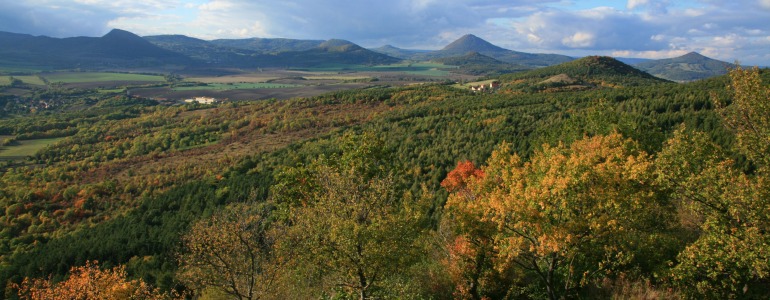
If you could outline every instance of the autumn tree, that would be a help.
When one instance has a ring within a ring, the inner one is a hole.
[[[504,278],[506,270],[493,267],[499,259],[495,248],[493,236],[496,231],[496,225],[489,220],[482,218],[482,212],[469,206],[476,204],[476,195],[472,189],[475,183],[484,178],[484,172],[469,161],[460,161],[454,169],[448,173],[445,179],[441,182],[441,186],[452,193],[453,202],[447,206],[447,215],[442,219],[441,226],[451,231],[443,242],[446,254],[441,261],[454,284],[453,296],[457,299],[471,299],[478,300],[487,297],[499,298],[505,295],[510,285],[510,278]]]
[[[180,266],[178,277],[189,287],[200,291],[206,288],[213,288],[238,299],[264,299],[269,295],[275,279],[281,267],[281,260],[274,255],[274,248],[279,230],[271,227],[266,217],[267,211],[261,208],[244,204],[235,204],[195,223],[189,231],[183,236],[184,250],[179,256]]]
[[[770,284],[770,239],[770,167],[768,158],[770,141],[770,89],[762,84],[758,69],[744,70],[739,68],[730,72],[732,83],[730,89],[733,97],[732,104],[726,107],[720,99],[714,99],[722,114],[725,124],[734,131],[736,138],[735,152],[745,156],[755,167],[752,173],[747,174],[738,169],[734,161],[728,158],[728,149],[722,149],[702,133],[688,133],[683,130],[678,131],[659,154],[656,163],[659,168],[659,180],[671,188],[673,197],[690,223],[697,228],[695,240],[677,256],[677,262],[672,271],[672,279],[688,297],[729,298],[767,298]]]
[[[311,188],[304,192],[306,198],[294,203],[293,212],[290,218],[292,236],[297,242],[296,246],[300,261],[308,264],[320,271],[322,284],[330,290],[341,290],[360,299],[368,299],[383,288],[380,284],[389,276],[400,273],[416,256],[414,242],[419,233],[417,223],[426,215],[399,196],[392,175],[387,169],[387,162],[381,140],[369,133],[361,135],[348,134],[340,140],[341,152],[327,157],[318,158],[308,166],[307,172],[294,172],[310,176],[302,179]]]
[[[145,299],[168,299],[173,297],[161,293],[156,289],[152,288],[140,279],[134,280],[128,280],[124,265],[104,270],[99,268],[97,261],[93,262],[86,262],[86,266],[71,267],[69,277],[64,281],[56,283],[51,280],[25,278],[23,282],[17,286],[19,290],[18,294],[21,299],[40,300],[75,299],[98,300]]]
[[[646,263],[660,258],[636,255],[640,253],[668,252],[662,246],[672,241],[665,236],[671,218],[667,203],[658,192],[652,181],[652,159],[637,144],[616,134],[582,139],[570,145],[546,146],[534,153],[530,161],[525,162],[517,155],[509,155],[508,144],[503,144],[494,151],[486,166],[465,182],[466,188],[452,190],[445,206],[459,214],[477,218],[477,224],[484,226],[493,225],[489,234],[494,246],[494,267],[498,270],[514,269],[524,273],[524,278],[535,276],[544,288],[546,298],[555,299],[575,293],[576,289],[631,266],[643,268]]]

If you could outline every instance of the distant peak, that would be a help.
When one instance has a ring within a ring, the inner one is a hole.
[[[136,36],[136,35],[128,31],[123,30],[119,29],[112,29],[110,32],[103,36],[103,37],[118,36]]]
[[[466,34],[443,48],[443,50],[447,51],[460,52],[465,53],[474,51],[477,52],[494,52],[507,51],[504,49],[499,47],[492,44],[487,41],[476,36],[472,34]]]
[[[693,51],[694,52],[690,52],[682,56],[683,57],[701,58],[705,58],[706,57],[701,54]]]

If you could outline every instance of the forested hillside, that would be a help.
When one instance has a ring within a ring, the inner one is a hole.
[[[0,168],[0,279],[5,287],[2,299],[58,297],[86,289],[99,297],[231,299],[488,299],[647,298],[764,299],[770,297],[768,167],[770,127],[764,102],[770,97],[769,72],[737,69],[727,76],[680,84],[657,79],[610,58],[590,57],[556,66],[499,77],[502,86],[494,93],[475,93],[443,84],[383,87],[337,92],[313,98],[206,105],[163,106],[151,100],[108,95],[67,110],[41,113],[14,113],[0,119],[0,136],[8,141],[61,137],[26,161],[5,161]]]

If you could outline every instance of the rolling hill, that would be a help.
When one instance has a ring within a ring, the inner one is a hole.
[[[573,60],[573,58],[567,56],[554,54],[536,54],[513,51],[496,46],[472,34],[468,34],[447,45],[443,49],[413,56],[413,59],[424,60],[429,60],[464,55],[470,52],[476,52],[504,62],[533,67],[540,67],[553,65]]]
[[[118,29],[114,29],[102,37],[88,37],[54,38],[43,36],[33,36],[24,34],[0,33],[0,64],[4,65],[29,66],[36,66],[56,68],[71,68],[75,67],[96,68],[142,67],[149,66],[178,65],[187,65],[194,64],[193,60],[179,53],[163,49],[132,33]]]
[[[304,40],[280,38],[250,38],[246,39],[217,39],[209,42],[215,45],[231,48],[250,50],[262,53],[277,53],[295,51],[301,51],[310,50],[317,47],[326,41],[320,40]]]
[[[430,50],[422,50],[404,49],[395,47],[391,45],[386,45],[381,47],[368,49],[382,54],[388,55],[392,57],[403,59],[412,59],[416,55],[424,53],[430,52]]]
[[[156,36],[145,36],[144,38],[159,47],[185,55],[191,58],[205,63],[211,65],[230,65],[234,66],[248,64],[250,63],[250,57],[261,53],[251,50],[218,45],[208,41],[181,35],[158,35]]]
[[[691,52],[682,56],[673,58],[656,60],[635,64],[634,66],[640,69],[658,77],[674,81],[683,82],[698,80],[720,75],[726,74],[728,69],[736,67],[734,64],[712,59],[695,52]]]
[[[472,75],[497,75],[527,70],[532,69],[529,67],[503,62],[476,52],[470,52],[464,55],[436,59],[432,61],[447,65],[458,66],[461,73]]]
[[[508,84],[509,89],[518,89],[522,88],[538,90],[544,90],[550,88],[561,88],[565,87],[583,89],[606,87],[638,86],[670,82],[646,73],[611,57],[601,56],[590,56],[558,65],[541,68],[530,71],[502,76],[501,81]]]
[[[346,40],[332,39],[322,43],[311,49],[300,51],[288,51],[275,54],[261,55],[256,56],[255,60],[258,65],[264,67],[306,67],[336,65],[342,64],[353,65],[360,64],[369,65],[390,64],[399,62],[399,59],[369,50]]]

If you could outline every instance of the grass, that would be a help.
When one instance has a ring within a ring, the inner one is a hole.
[[[77,83],[97,82],[118,81],[136,81],[159,82],[165,81],[164,76],[154,75],[124,73],[92,72],[66,72],[64,73],[50,73],[42,75],[50,82]]]
[[[398,64],[370,66],[362,65],[344,65],[332,64],[320,67],[301,69],[304,70],[314,72],[340,72],[344,71],[351,72],[400,72],[414,75],[433,76],[446,76],[450,73],[443,69],[452,68],[457,68],[452,66],[447,66],[442,64],[432,63],[402,63]]]
[[[17,144],[10,146],[6,146],[0,147],[0,160],[17,160],[22,159],[28,156],[34,155],[38,151],[46,146],[64,139],[65,138],[49,138],[47,139],[43,139],[27,140],[17,141]],[[4,138],[9,138],[6,136],[4,136]]]
[[[41,78],[37,76],[27,75],[29,76],[12,76],[17,79],[18,79],[27,84],[38,85],[47,85],[43,82]]]
[[[276,76],[275,74],[268,73],[264,74],[248,74],[228,76],[210,77],[189,77],[184,79],[185,82],[200,82],[212,84],[213,83],[260,83],[276,79],[281,78],[281,76]]]
[[[287,88],[300,87],[301,85],[288,84],[270,83],[236,83],[230,84],[216,83],[208,84],[204,86],[196,86],[176,87],[172,90],[177,91],[204,90],[224,90],[247,89],[255,89],[278,88]]]
[[[28,75],[0,75],[0,86],[8,85],[12,84],[10,78],[12,77],[15,79],[21,80],[23,83],[35,85],[45,85],[45,84],[38,76]]]
[[[119,88],[117,89],[99,89],[97,90],[98,92],[103,94],[114,93],[124,93],[126,89],[124,88]]]

